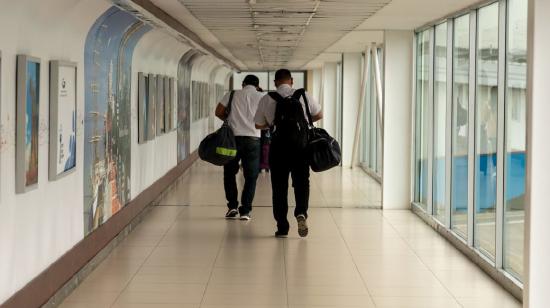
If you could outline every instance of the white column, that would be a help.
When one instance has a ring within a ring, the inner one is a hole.
[[[361,91],[362,53],[343,53],[343,78],[342,123],[343,127],[342,134],[342,166],[351,166],[352,155],[355,132],[355,126]]]
[[[411,139],[412,102],[412,93],[413,41],[413,31],[385,31],[383,70],[384,85],[383,136],[383,160],[382,177],[383,181],[382,198],[382,205],[384,209],[406,209],[410,208],[411,186]]]
[[[550,293],[548,289],[550,285],[550,207],[548,203],[550,195],[550,144],[548,134],[550,127],[550,88],[548,82],[550,78],[550,37],[547,32],[550,27],[550,0],[529,0],[528,75],[527,142],[527,175],[526,190],[527,196],[525,234],[525,268],[526,276],[524,280],[524,307],[547,307],[550,302]]]
[[[325,63],[323,70],[323,94],[323,112],[324,118],[322,124],[324,129],[332,136],[336,136],[336,105],[337,99],[336,95],[337,77],[337,63]]]

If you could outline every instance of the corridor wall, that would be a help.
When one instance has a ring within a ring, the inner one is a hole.
[[[99,91],[95,83],[86,84],[87,67],[86,62],[86,41],[94,24],[107,12],[115,12],[110,1],[104,0],[89,1],[85,0],[20,0],[5,2],[0,13],[0,153],[0,215],[2,219],[0,226],[0,305],[38,276],[48,274],[45,270],[65,255],[86,237],[84,206],[85,168],[91,168],[92,164],[84,165],[85,148],[85,129],[87,93]],[[129,99],[125,100],[130,120],[129,131],[122,132],[129,135],[129,196],[127,202],[135,198],[177,166],[177,134],[174,129],[146,143],[138,145],[137,132],[137,72],[166,75],[177,78],[179,59],[191,48],[162,31],[145,25],[140,34],[126,37],[135,46],[125,51],[123,57],[128,78],[130,87],[125,90]],[[77,63],[77,110],[76,167],[75,171],[55,181],[48,180],[49,120],[49,62],[53,60],[71,61]],[[16,57],[20,53],[41,59],[39,106],[38,184],[36,188],[25,193],[17,194],[15,186]],[[220,61],[204,55],[200,65],[193,69],[193,78],[207,81],[211,68],[220,65]],[[190,131],[191,139],[200,140],[208,131],[198,123]],[[196,140],[188,151],[194,152],[199,144]],[[106,79],[111,78],[111,74],[105,71],[100,74]],[[116,97],[106,94],[108,102]],[[96,40],[102,45],[109,41]],[[48,285],[48,289],[61,287]],[[96,50],[92,48],[89,52],[93,54]]]
[[[0,148],[0,215],[2,219],[0,226],[0,304],[23,286],[84,237],[82,197],[83,193],[83,155],[84,65],[84,47],[87,34],[95,20],[111,6],[108,1],[89,1],[59,0],[53,1],[22,0],[4,2],[0,14],[0,48],[2,55],[0,106],[1,137]],[[48,181],[48,153],[49,65],[51,59],[77,62],[77,155],[75,172],[53,182]],[[17,54],[27,54],[41,59],[39,107],[39,129],[38,184],[37,188],[24,194],[16,194],[14,177],[15,169],[16,58]]]

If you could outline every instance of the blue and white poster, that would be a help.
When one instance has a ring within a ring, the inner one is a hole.
[[[69,171],[76,166],[76,67],[66,66],[60,66],[57,82],[58,86],[57,100],[58,104],[57,109],[57,127],[54,128],[57,133],[56,170],[57,176]]]

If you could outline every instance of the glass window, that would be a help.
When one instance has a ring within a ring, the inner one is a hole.
[[[382,142],[381,119],[383,116],[381,108],[378,102],[378,95],[373,103],[376,104],[375,110],[376,110],[374,115],[376,126],[376,163],[375,170],[377,174],[381,175],[382,169]],[[383,57],[383,51],[381,48],[377,48],[376,53],[379,65],[380,74],[379,78],[380,78],[382,85],[384,78],[383,71],[384,73],[383,62],[384,64]],[[373,77],[373,82],[376,83],[375,77]]]
[[[336,133],[334,138],[337,140],[341,147],[343,147],[342,138],[342,133],[343,127],[342,116],[343,104],[342,100],[343,94],[342,89],[343,91],[343,67],[341,62],[337,64],[336,81],[336,94],[337,98],[336,105]]]
[[[374,67],[375,63],[372,54],[370,58],[372,67],[370,75],[370,90],[368,100],[369,98],[369,108],[370,118],[369,122],[370,128],[369,130],[370,134],[370,141],[372,146],[370,148],[368,165],[371,170],[376,170],[377,152],[376,148],[377,140],[377,100],[375,71]]]
[[[478,14],[477,41],[476,93],[475,148],[475,218],[474,245],[490,258],[494,259],[496,235],[495,231],[496,215],[497,165],[497,149],[498,89],[498,41],[499,7],[496,3],[479,9]]]
[[[467,14],[455,19],[453,33],[454,31],[453,62],[453,98],[452,111],[453,115],[452,126],[452,175],[451,198],[451,226],[453,230],[463,238],[467,239],[468,187],[468,127],[469,121],[468,117],[469,89],[470,34],[470,16]]]
[[[504,229],[504,250],[503,261],[504,269],[520,280],[523,275],[523,262],[525,182],[526,117],[527,41],[527,0],[508,0],[507,45],[507,65],[506,110],[505,168]]]
[[[445,202],[445,193],[446,171],[445,167],[446,141],[446,130],[447,78],[447,23],[443,23],[435,27],[435,43],[434,66],[434,138],[433,150],[434,152],[433,167],[433,206],[434,216],[441,222],[445,222],[446,209]]]
[[[425,211],[427,208],[427,194],[428,186],[427,182],[428,177],[427,173],[428,166],[427,162],[428,156],[428,137],[429,121],[428,117],[429,111],[429,88],[430,56],[431,48],[430,35],[431,29],[417,34],[416,55],[416,102],[415,125],[415,202],[419,203]]]
[[[242,83],[242,82],[247,75],[251,74],[257,76],[259,80],[259,85],[262,89],[266,90],[269,88],[269,84],[271,83],[268,79],[268,73],[266,72],[243,72],[239,73],[234,73],[233,76],[234,84],[233,82],[234,89],[241,89]]]

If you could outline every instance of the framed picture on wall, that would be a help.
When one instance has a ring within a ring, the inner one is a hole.
[[[173,129],[172,122],[172,116],[171,118],[172,110],[172,98],[170,95],[170,79],[167,75],[164,78],[164,114],[165,132],[169,132]]]
[[[156,135],[156,99],[156,76],[153,74],[149,74],[148,79],[148,92],[147,94],[148,98],[147,100],[148,104],[148,108],[146,120],[147,126],[147,131],[146,140],[153,140]]]
[[[72,62],[58,61],[50,61],[50,98],[49,121],[49,179],[53,181],[75,170],[76,165],[77,107],[77,64]]]
[[[169,80],[169,92],[170,96],[171,116],[171,126],[172,130],[176,130],[177,126],[177,109],[176,87],[176,82],[174,77],[170,77]]]
[[[143,144],[147,141],[148,125],[148,121],[147,117],[149,109],[148,107],[149,103],[149,86],[148,84],[149,76],[142,72],[138,72],[138,117],[137,115],[138,122],[138,144]]]
[[[17,55],[17,88],[16,111],[16,193],[23,193],[35,188],[38,184],[39,124],[40,90],[40,78],[41,64],[40,59],[24,55]]]
[[[165,133],[164,112],[164,76],[160,75],[157,75],[156,82],[157,82],[156,95],[156,116],[157,114],[156,123],[156,131],[157,137]]]

